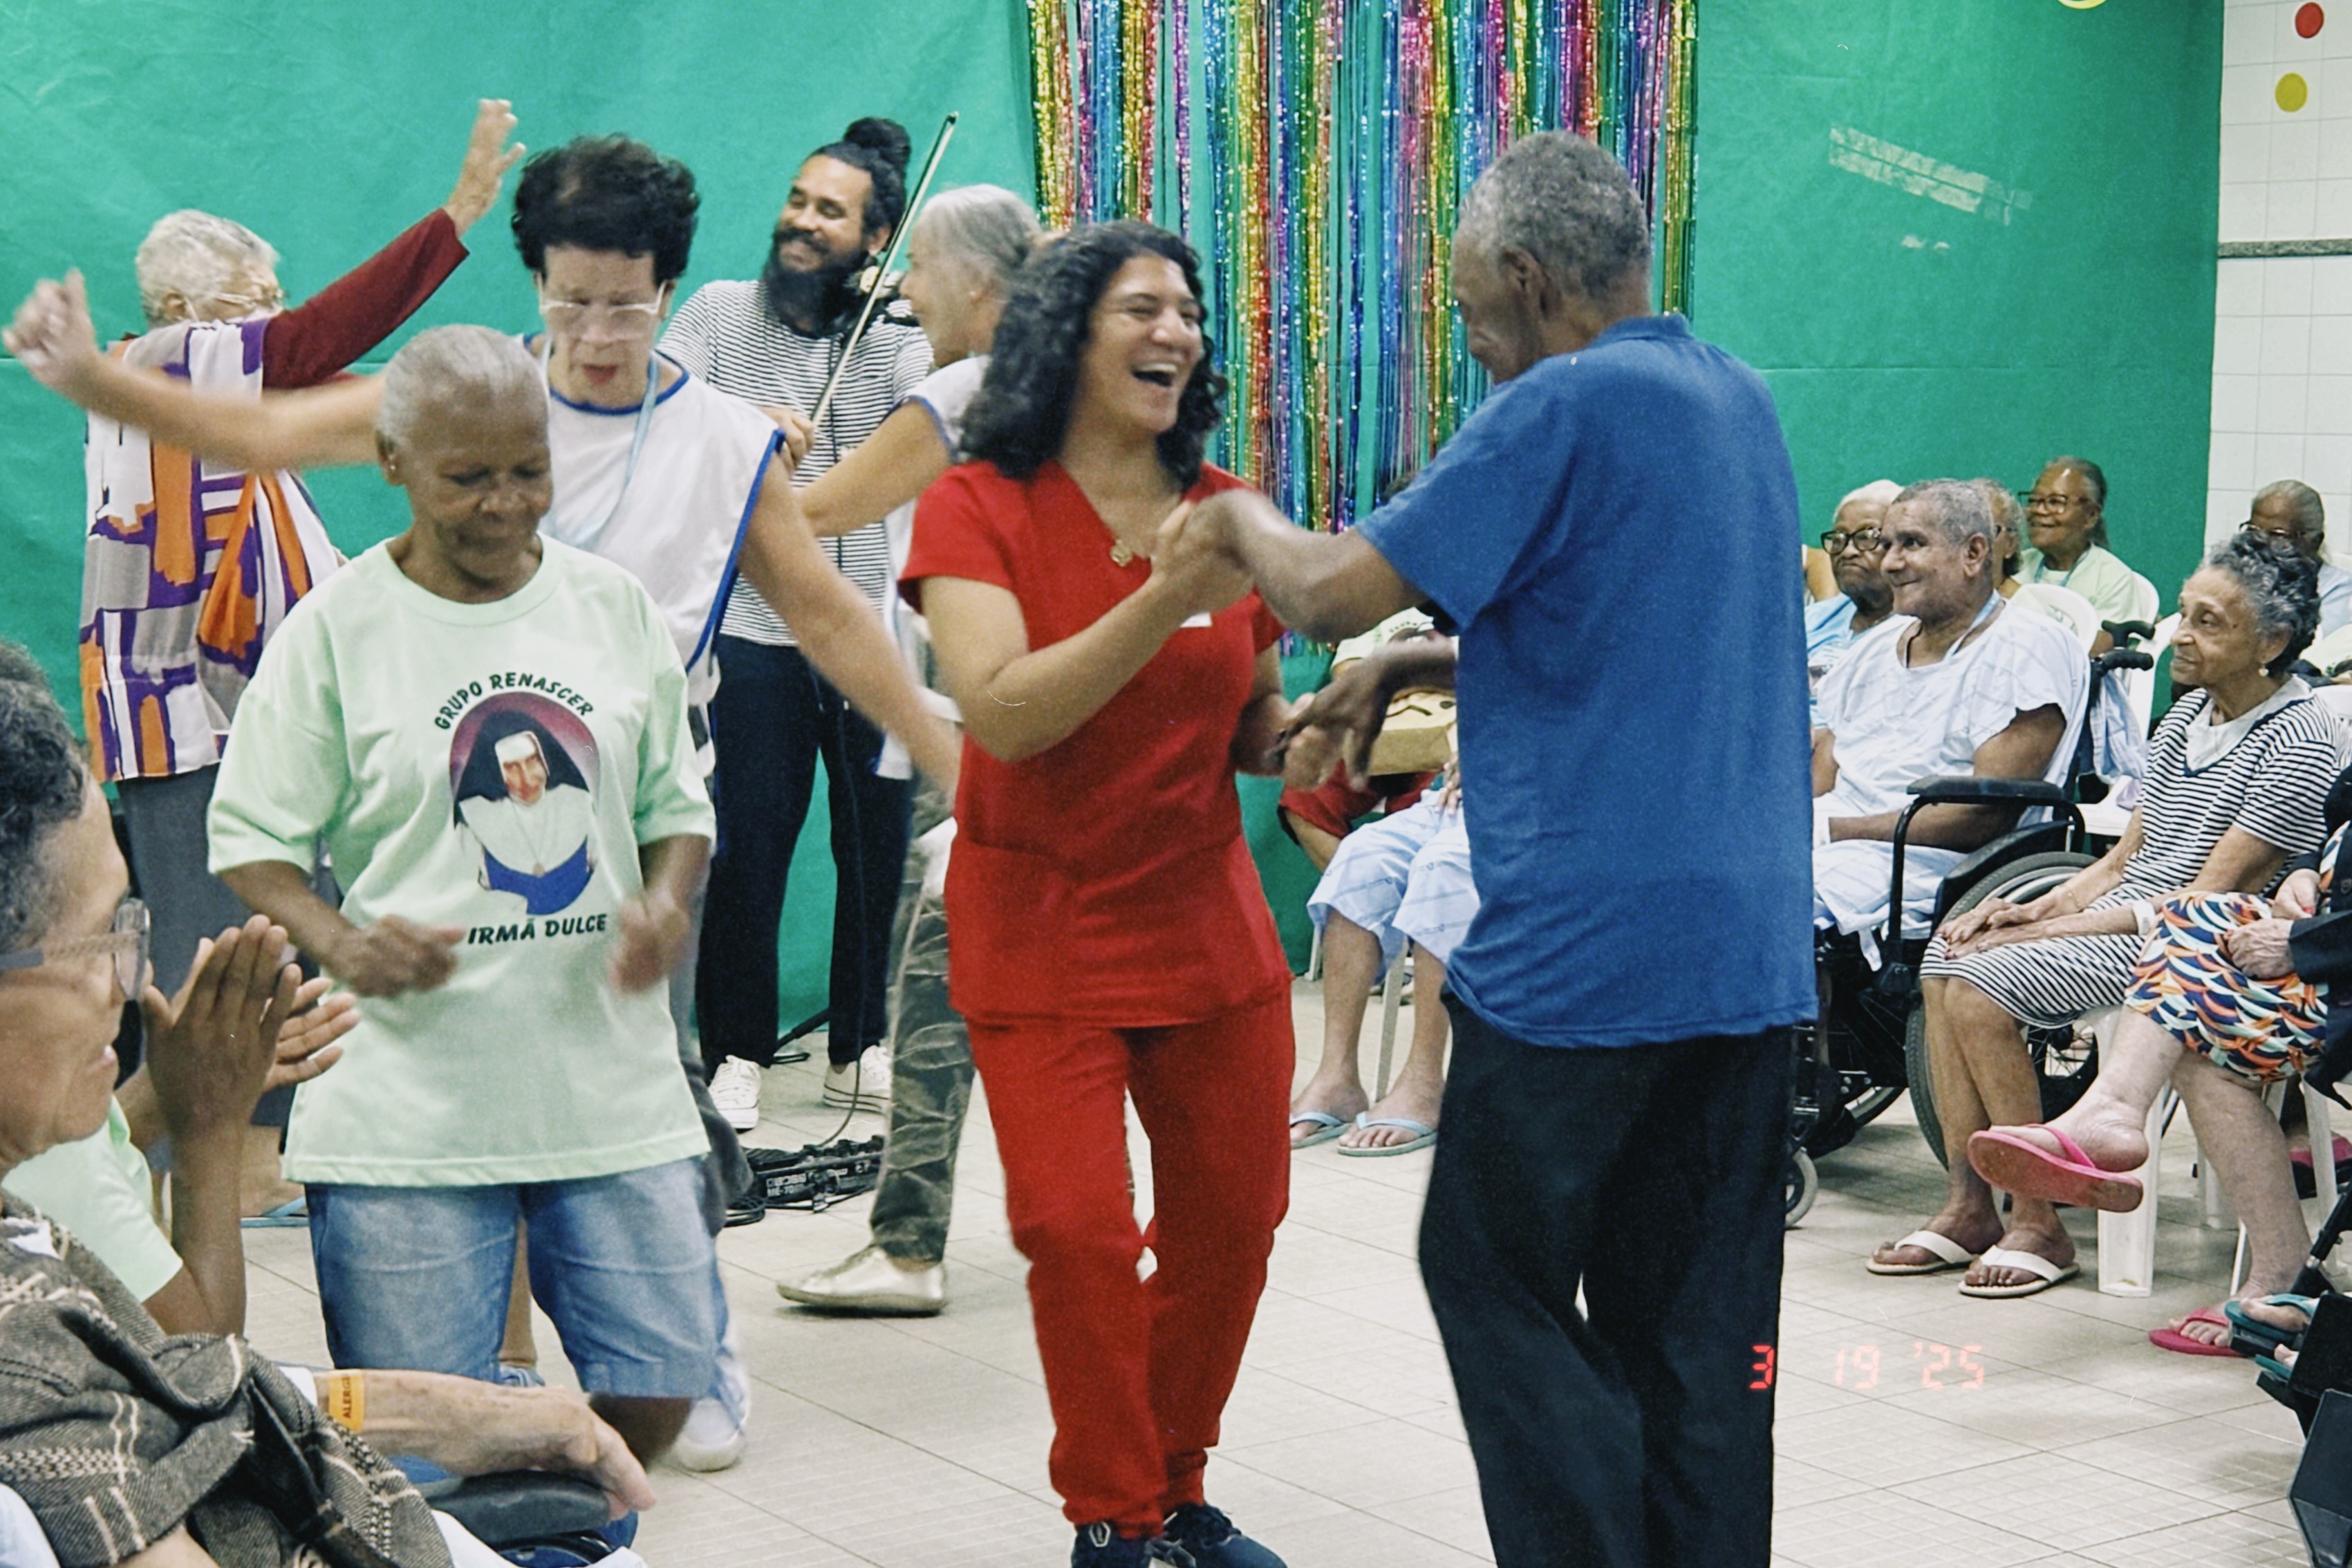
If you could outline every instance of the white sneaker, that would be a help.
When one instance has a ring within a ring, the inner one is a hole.
[[[887,1111],[892,1095],[892,1068],[887,1048],[878,1044],[866,1047],[856,1062],[843,1066],[828,1065],[824,1080],[823,1101],[827,1107],[862,1110]]]
[[[712,1077],[709,1087],[713,1104],[732,1128],[740,1132],[754,1130],[760,1119],[763,1076],[760,1066],[747,1059],[731,1056],[724,1058]]]
[[[666,1456],[673,1465],[687,1470],[705,1473],[728,1469],[739,1462],[745,1449],[751,1401],[750,1382],[735,1349],[731,1331],[721,1344],[712,1393],[694,1401],[683,1428]]]
[[[786,1300],[842,1313],[875,1315],[936,1315],[946,1306],[946,1274],[943,1262],[918,1270],[907,1270],[877,1247],[869,1245],[841,1263],[790,1283],[778,1282],[777,1290]]]

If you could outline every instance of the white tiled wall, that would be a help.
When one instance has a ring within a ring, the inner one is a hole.
[[[2207,534],[2216,536],[2243,521],[2252,490],[2273,479],[2299,478],[2320,491],[2327,505],[2332,555],[2352,559],[2352,256],[2224,258],[2218,267]],[[2321,0],[2326,21],[2315,37],[2302,37],[2294,24],[2304,0],[2226,0],[2224,26],[2219,220],[2221,241],[2340,240],[2352,244],[2352,0]],[[2290,71],[2303,79],[2308,99],[2291,112],[2277,99],[2279,82]]]

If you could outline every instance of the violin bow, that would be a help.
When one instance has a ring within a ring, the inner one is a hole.
[[[894,265],[903,254],[915,218],[959,121],[960,112],[951,111],[945,117],[885,254],[878,263],[874,281],[840,357],[827,381],[811,417],[812,426],[821,427],[843,375],[851,363],[892,276]]]

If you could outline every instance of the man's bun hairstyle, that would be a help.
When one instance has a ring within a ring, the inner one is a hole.
[[[904,126],[887,118],[867,117],[852,121],[838,141],[819,149],[816,153],[861,169],[867,174],[872,184],[864,216],[865,230],[869,234],[887,227],[895,233],[906,211],[906,177],[911,153],[911,141]]]

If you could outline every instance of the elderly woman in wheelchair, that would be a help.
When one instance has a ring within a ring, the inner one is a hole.
[[[2084,1014],[2121,1004],[2166,895],[2255,892],[2273,884],[2288,858],[2315,850],[2324,836],[2323,801],[2347,758],[2343,736],[2288,669],[2311,639],[2318,614],[2314,567],[2287,548],[2241,533],[2214,549],[2181,590],[2182,624],[2172,643],[2174,679],[2195,689],[2167,714],[2151,738],[2147,784],[2122,838],[2105,856],[2029,902],[1990,897],[1946,921],[1929,945],[1920,971],[1928,1072],[1925,1085],[1944,1150],[1958,1153],[1971,1134],[1996,1124],[2036,1123],[2044,1116],[2042,1077],[2027,1049],[2025,1030],[2064,1028]],[[1952,1158],[1947,1203],[1921,1229],[1878,1248],[1867,1264],[1877,1274],[1927,1274],[1964,1268],[1963,1294],[2002,1298],[2036,1293],[2077,1273],[2074,1245],[2049,1200],[2021,1193],[2004,1226],[1989,1184],[1964,1159]]]

